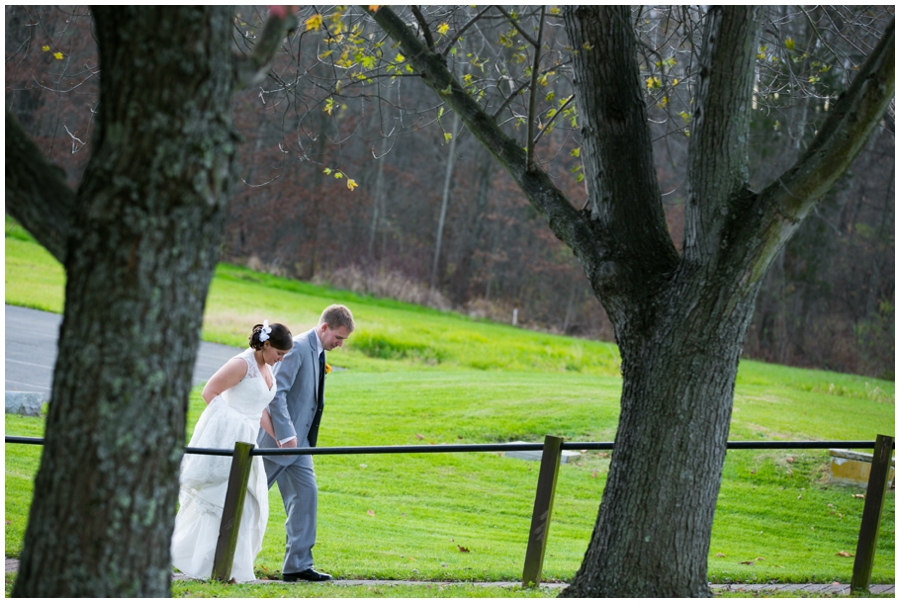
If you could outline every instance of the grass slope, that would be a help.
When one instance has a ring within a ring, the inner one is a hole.
[[[542,440],[547,432],[576,441],[611,441],[615,435],[620,387],[617,350],[610,344],[535,333],[386,300],[373,299],[222,265],[213,280],[203,327],[203,339],[243,347],[249,326],[265,318],[286,323],[297,333],[314,325],[323,306],[337,301],[351,306],[359,327],[344,349],[329,358],[339,368],[329,376],[329,405],[320,438],[322,446],[468,443]],[[315,460],[320,491],[317,566],[342,578],[365,578],[487,581],[520,579],[539,465],[490,453],[318,456]],[[827,454],[823,451],[731,451],[727,457],[712,536],[709,570],[711,582],[849,582],[854,560],[839,553],[854,553],[863,500],[853,496],[862,490],[827,485]],[[860,377],[741,361],[731,431],[731,440],[793,440],[874,439],[875,433],[894,433],[894,383]],[[592,452],[562,467],[544,567],[544,580],[569,580],[578,567],[592,530],[610,459],[606,453]],[[8,225],[6,244],[6,302],[60,312],[64,274],[46,251]],[[36,446],[6,445],[6,555],[15,557],[20,552],[40,450]],[[257,575],[278,575],[282,557],[284,511],[276,488],[271,491],[269,528],[257,564]],[[894,582],[894,493],[890,492],[882,523],[873,582]],[[43,419],[6,416],[6,434],[42,435]],[[193,583],[175,588],[178,596],[248,596]],[[434,591],[417,596],[524,596],[486,591]],[[197,388],[192,394],[189,425],[195,424],[203,405]],[[319,596],[342,596],[326,589]]]

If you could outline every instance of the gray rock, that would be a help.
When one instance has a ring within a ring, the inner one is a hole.
[[[40,416],[42,406],[45,401],[43,395],[37,392],[6,391],[6,414],[19,414],[27,416]]]

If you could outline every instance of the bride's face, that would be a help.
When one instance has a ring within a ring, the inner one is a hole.
[[[264,362],[269,365],[273,365],[277,362],[280,362],[288,352],[290,350],[281,350],[274,348],[267,340],[263,345],[262,353]]]

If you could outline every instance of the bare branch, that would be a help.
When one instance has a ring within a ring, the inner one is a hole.
[[[290,34],[297,26],[299,22],[295,14],[291,13],[288,6],[277,7],[281,11],[279,15],[276,10],[272,10],[270,15],[265,24],[262,32],[252,51],[249,55],[235,56],[235,76],[238,87],[248,87],[258,83],[263,80],[286,35]]]
[[[538,39],[535,45],[529,101],[528,120],[528,128],[526,166],[527,171],[533,171],[535,167],[534,162],[534,127],[536,116],[534,115],[539,66],[541,55],[541,41],[543,33],[545,7],[541,5],[540,21]]]
[[[449,39],[445,48],[441,53],[442,58],[446,59],[446,57],[454,45],[468,28],[478,21],[486,12],[492,8],[492,6],[488,5],[476,14],[472,19],[456,32],[453,37]]]
[[[550,125],[562,114],[566,107],[567,107],[575,100],[575,95],[571,95],[565,102],[557,111],[548,121],[548,122],[544,127],[538,134],[532,143],[536,146],[537,143],[546,132],[550,129]]]
[[[427,47],[431,50],[435,48],[434,40],[424,16],[418,6],[414,5],[411,8],[413,13],[425,39]]]
[[[538,47],[539,45],[539,41],[534,40],[519,24],[517,20],[512,17],[503,7],[498,5],[496,7],[510,22],[516,29],[523,38],[533,46]],[[541,6],[541,13],[542,18],[541,25],[541,29],[543,26],[543,18],[545,7]]]

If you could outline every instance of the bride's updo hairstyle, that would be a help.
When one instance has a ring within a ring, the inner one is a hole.
[[[278,323],[268,324],[267,320],[262,324],[254,325],[252,332],[249,338],[251,348],[255,350],[261,350],[267,340],[271,346],[279,350],[286,351],[291,349],[293,345],[293,341],[291,332],[285,325]]]

